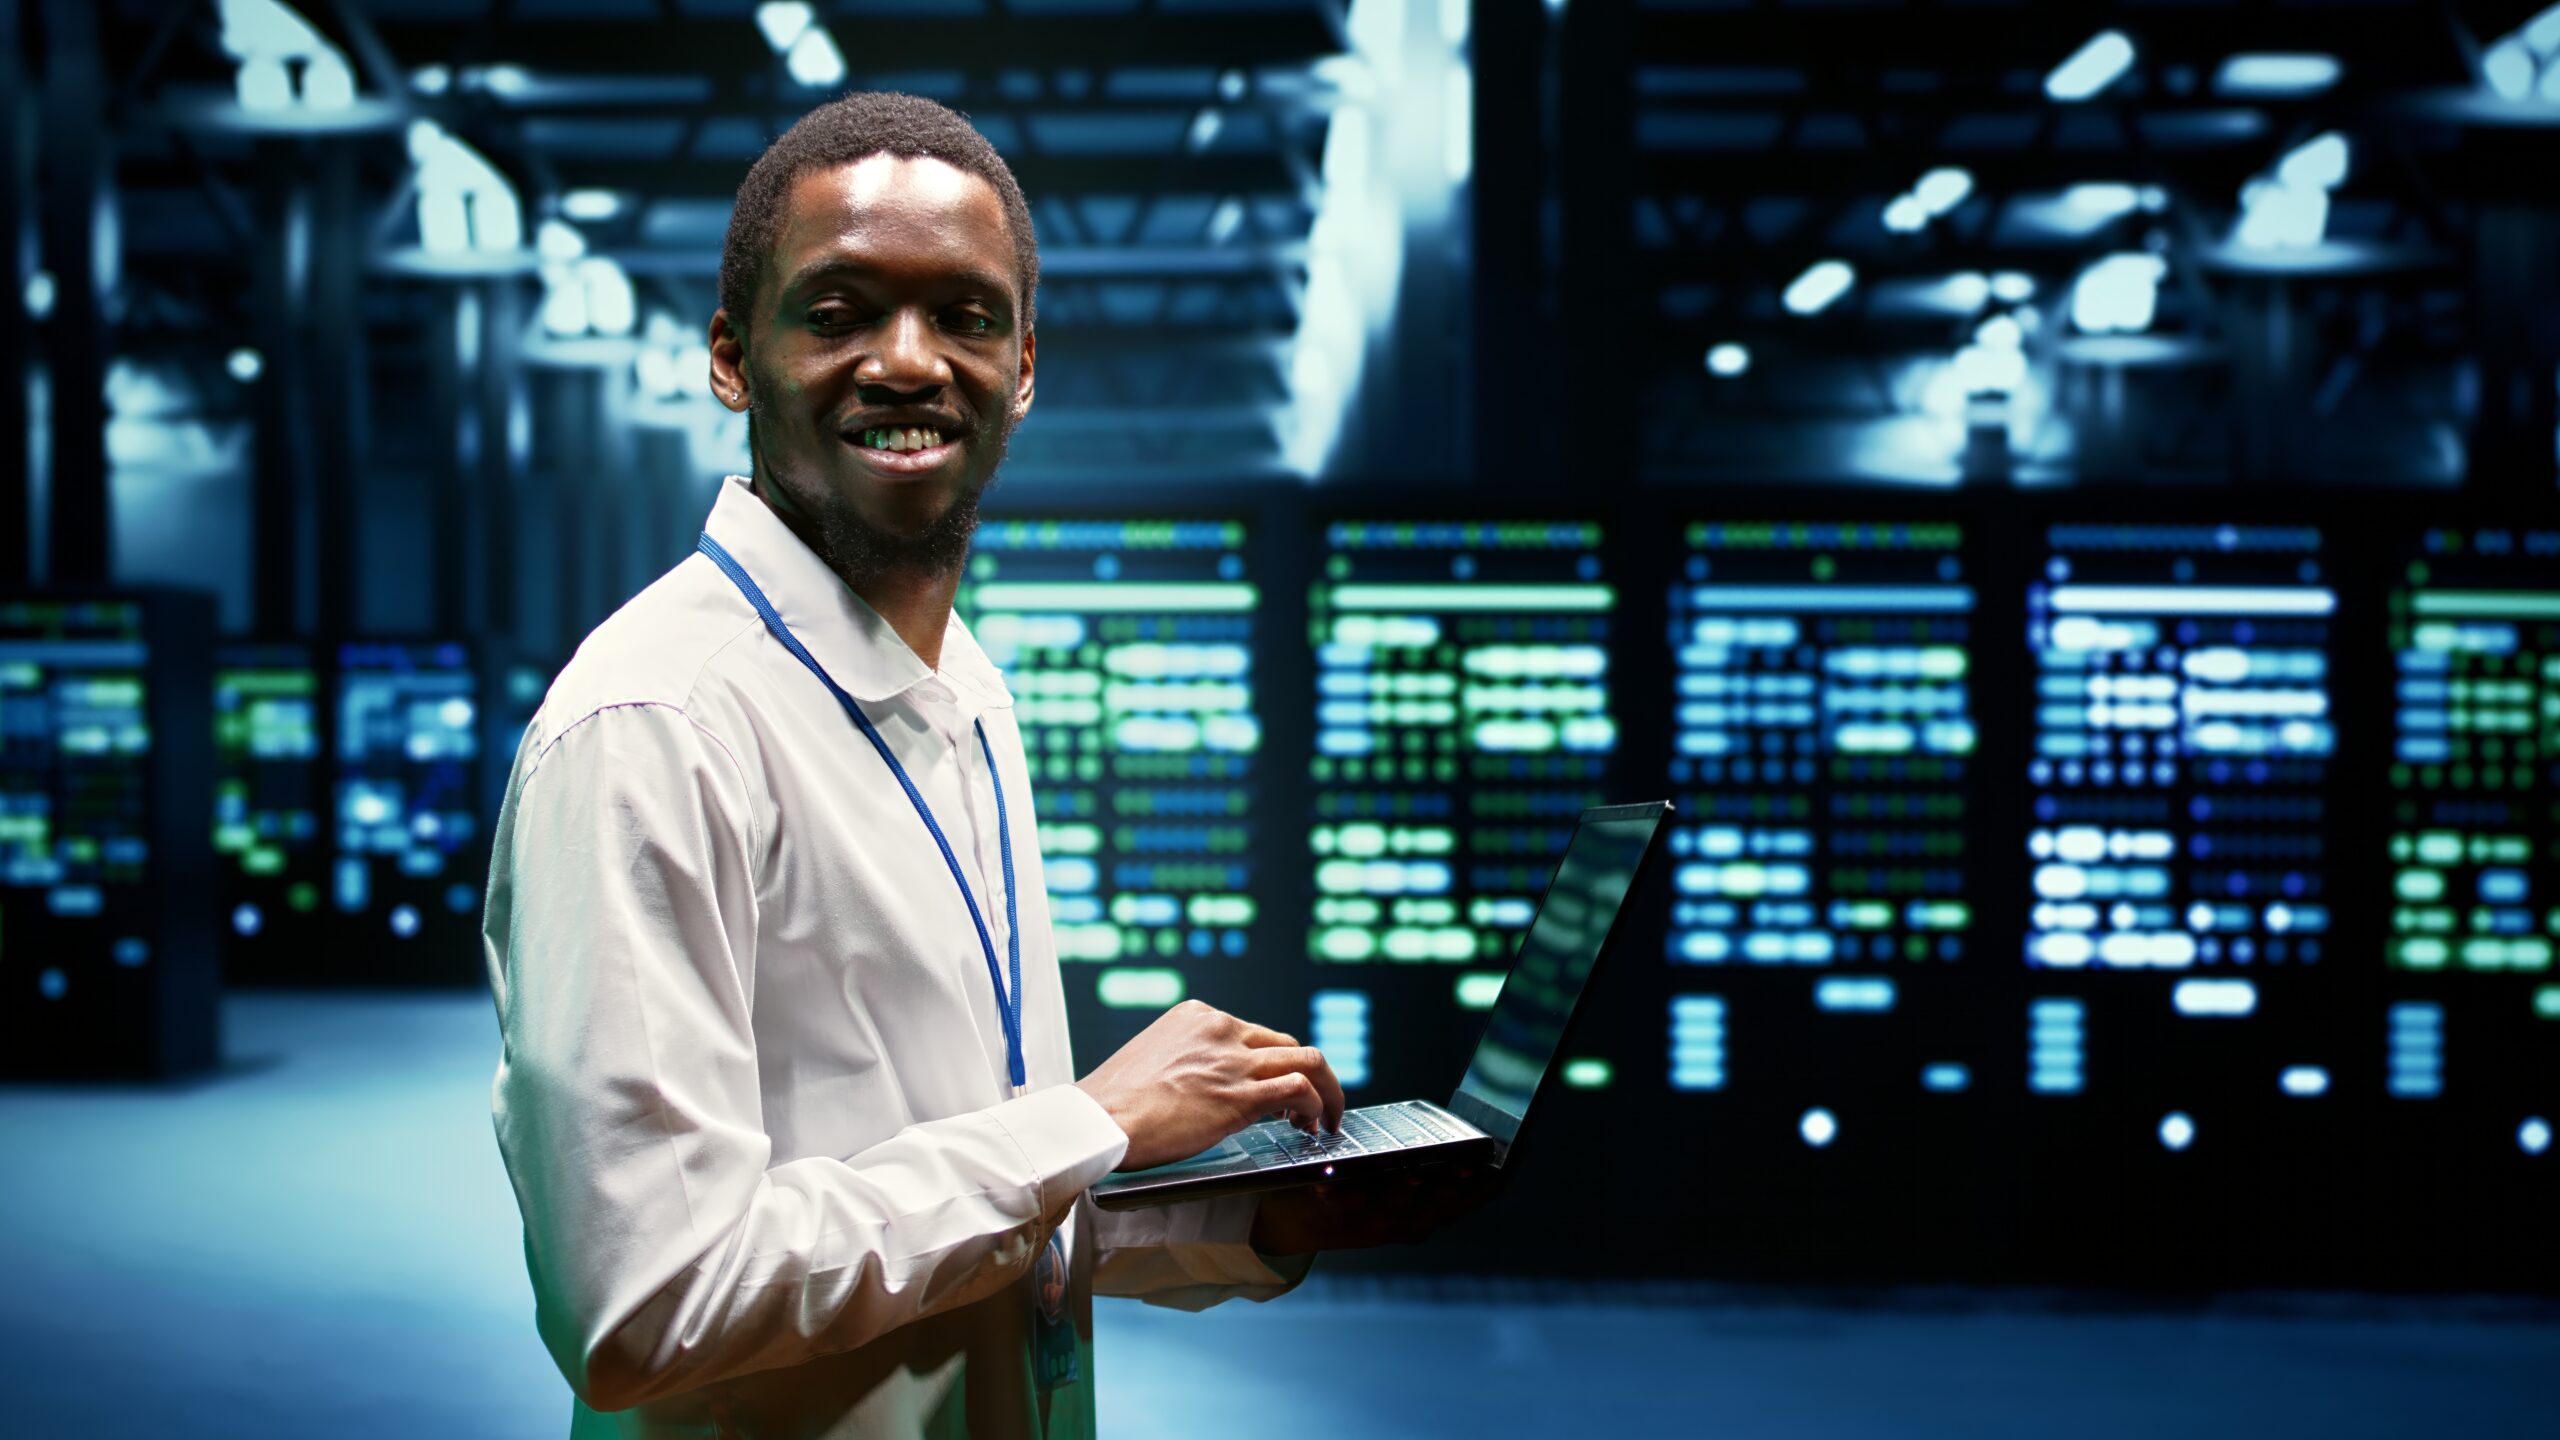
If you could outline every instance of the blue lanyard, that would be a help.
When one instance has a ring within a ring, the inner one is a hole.
[[[1017,1091],[1028,1084],[1022,1037],[1022,994],[1020,932],[1017,918],[1015,881],[1005,803],[995,761],[981,720],[975,725],[995,797],[1005,893],[1011,984],[1009,990],[984,919],[956,855],[915,784],[869,718],[797,638],[742,566],[705,532],[697,546],[740,590],[774,637],[824,684],[890,769],[938,847],[964,899],[980,941],[1005,1036],[1010,1080]]]

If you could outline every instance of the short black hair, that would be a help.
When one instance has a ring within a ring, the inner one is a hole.
[[[998,196],[1014,246],[1023,333],[1032,329],[1039,264],[1036,239],[1024,194],[1004,159],[962,114],[929,99],[896,92],[853,92],[807,113],[761,155],[742,182],[725,237],[718,296],[733,329],[745,332],[749,308],[771,256],[792,187],[801,177],[883,153],[904,158],[935,158],[987,181]]]

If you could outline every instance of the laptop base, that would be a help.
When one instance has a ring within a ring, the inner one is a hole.
[[[1315,1137],[1277,1120],[1252,1126],[1196,1157],[1145,1170],[1114,1173],[1091,1190],[1097,1206],[1107,1210],[1131,1210],[1223,1195],[1254,1193],[1373,1176],[1425,1166],[1468,1163],[1500,1164],[1502,1147],[1478,1128],[1429,1101],[1405,1101],[1346,1111],[1339,1132]]]

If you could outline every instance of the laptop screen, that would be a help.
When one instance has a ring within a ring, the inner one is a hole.
[[[1505,1145],[1511,1142],[1560,1046],[1565,1029],[1603,945],[1632,886],[1668,807],[1653,804],[1609,807],[1584,813],[1492,1010],[1487,1028],[1452,1106]]]

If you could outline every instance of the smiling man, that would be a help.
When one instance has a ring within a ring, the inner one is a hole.
[[[749,414],[753,474],[724,482],[696,553],[598,627],[563,671],[522,740],[499,825],[484,940],[505,1046],[492,1097],[498,1138],[520,1203],[540,1334],[576,1393],[577,1436],[1082,1436],[1093,1429],[1090,1295],[1097,1288],[1187,1307],[1286,1290],[1316,1247],[1400,1239],[1429,1229],[1452,1208],[1444,1197],[1300,1191],[1105,1216],[1080,1197],[1104,1173],[1181,1159],[1273,1112],[1311,1128],[1339,1120],[1342,1092],[1319,1052],[1193,1001],[1176,1007],[1081,1081],[1073,1072],[1028,774],[1005,683],[950,608],[983,494],[1033,399],[1036,247],[1020,188],[993,149],[956,113],[912,97],[864,93],[814,111],[763,155],[743,184],[724,252],[710,376],[719,402]]]

